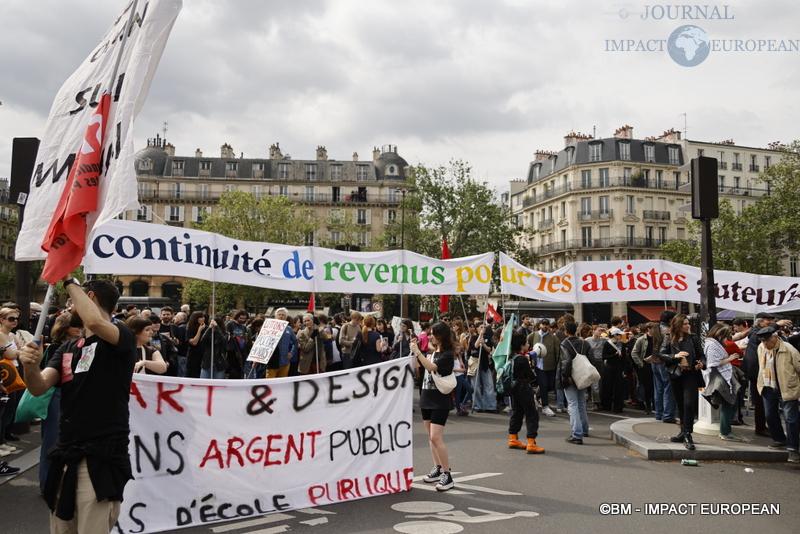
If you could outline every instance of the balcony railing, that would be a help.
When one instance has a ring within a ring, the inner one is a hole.
[[[331,193],[316,193],[308,196],[304,191],[294,191],[288,195],[284,195],[278,192],[262,192],[253,194],[259,198],[269,196],[273,197],[284,196],[295,202],[314,203],[333,203],[352,204],[369,203],[400,204],[400,198],[395,194],[341,194],[335,195]],[[179,197],[170,192],[159,192],[155,190],[139,191],[139,200],[160,200],[165,202],[174,201],[220,201],[221,193],[182,192]]]
[[[557,242],[534,248],[534,252],[538,255],[542,255],[566,250],[579,249],[628,248],[648,248],[655,249],[672,240],[667,240],[644,238],[613,237],[615,238],[580,239],[576,239]]]
[[[757,197],[764,196],[769,196],[771,192],[767,189],[764,189],[748,187],[720,187],[719,190],[720,194],[728,195],[749,196]]]
[[[736,171],[741,171],[742,169],[742,165],[741,163],[737,163],[733,162],[732,165],[731,170]]]
[[[578,218],[580,221],[601,220],[609,220],[613,219],[613,210],[609,209],[605,210],[578,211]]]
[[[532,195],[527,198],[523,199],[523,207],[528,207],[563,194],[576,191],[578,192],[593,189],[600,189],[612,187],[630,187],[647,189],[668,190],[676,191],[680,184],[674,181],[651,178],[616,177],[612,179],[610,178],[587,180],[577,180],[557,187],[549,188],[536,195]]]
[[[554,226],[554,219],[551,218],[540,222],[539,225],[539,229],[549,228]]]
[[[727,162],[722,161],[718,161],[718,169],[727,169]]]
[[[670,212],[666,211],[644,210],[643,213],[643,220],[651,220],[670,221]]]
[[[760,172],[760,167],[759,165],[751,164],[750,167],[750,171],[753,172]]]

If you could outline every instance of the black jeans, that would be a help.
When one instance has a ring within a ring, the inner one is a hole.
[[[613,364],[605,363],[604,373],[602,377],[601,404],[602,409],[619,413],[623,411],[625,390],[626,390],[626,384],[622,375],[624,368],[622,363]]]
[[[522,427],[522,421],[524,416],[526,422],[527,438],[536,438],[538,435],[539,423],[539,415],[536,406],[534,392],[530,382],[525,382],[519,385],[517,390],[512,396],[512,411],[509,423],[509,434],[518,434]]]
[[[697,375],[698,371],[683,371],[682,376],[675,378],[671,378],[671,384],[675,397],[681,421],[681,430],[686,433],[692,433],[694,420],[697,409],[698,385]]]
[[[653,405],[654,389],[654,379],[651,364],[645,363],[643,367],[641,368],[636,367],[636,373],[640,384],[642,385],[644,398],[643,399],[645,406],[649,411]]]

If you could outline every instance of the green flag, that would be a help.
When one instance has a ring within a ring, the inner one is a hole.
[[[511,340],[514,333],[514,328],[516,316],[512,314],[510,319],[507,324],[502,335],[501,340],[495,349],[492,357],[495,364],[495,369],[499,369],[506,363],[507,359],[511,352]]]

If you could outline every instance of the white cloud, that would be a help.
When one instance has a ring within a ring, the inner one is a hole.
[[[275,0],[185,0],[136,128],[139,147],[169,122],[167,137],[180,154],[193,154],[196,147],[215,155],[224,142],[251,157],[265,156],[274,141],[296,158],[312,158],[316,146],[325,144],[332,158],[349,159],[354,151],[366,159],[374,146],[392,142],[410,163],[440,164],[455,158],[468,161],[479,175],[499,187],[524,175],[536,149],[560,149],[563,135],[574,130],[606,136],[625,123],[633,125],[637,137],[657,134],[671,127],[682,130],[687,113],[689,138],[713,141],[731,138],[752,147],[797,138],[798,104],[793,92],[800,79],[800,53],[713,53],[697,68],[680,67],[664,52],[605,52],[607,39],[664,39],[684,21],[626,18],[603,13],[618,11],[613,2],[552,2],[453,0],[436,2],[372,0],[303,1]],[[0,175],[8,175],[12,137],[39,136],[55,93],[122,9],[124,2],[5,0],[0,7],[0,101]],[[796,39],[800,6],[790,2],[751,3],[727,2],[735,20],[686,21],[702,27],[712,39]]]

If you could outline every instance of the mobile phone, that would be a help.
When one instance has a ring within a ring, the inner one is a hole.
[[[7,402],[9,401],[9,397],[7,396],[2,396],[4,397],[0,397],[0,402]]]

